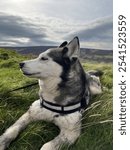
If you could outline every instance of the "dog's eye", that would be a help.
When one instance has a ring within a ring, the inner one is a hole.
[[[45,57],[41,57],[41,60],[45,61],[43,60],[47,60],[49,59]]]

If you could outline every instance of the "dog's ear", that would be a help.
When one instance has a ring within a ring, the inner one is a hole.
[[[68,43],[69,42],[65,41],[58,47],[60,48],[65,47]]]
[[[80,48],[79,41],[78,37],[76,37],[65,46],[67,47],[64,47],[62,53],[67,56],[71,59],[74,57],[74,58],[78,58],[80,54]]]
[[[67,46],[69,50],[68,49],[68,53],[69,57],[79,57],[80,53],[80,49],[79,38],[77,37],[75,37],[72,41],[71,40]]]

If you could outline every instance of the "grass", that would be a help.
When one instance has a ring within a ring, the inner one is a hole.
[[[113,135],[112,128],[112,64],[88,62],[87,61],[83,63],[84,70],[88,70],[95,69],[103,70],[104,74],[101,79],[104,89],[102,94],[92,97],[91,103],[85,112],[82,121],[82,133],[79,138],[74,145],[70,146],[71,147],[66,146],[61,149],[68,150],[112,150],[112,139]],[[21,116],[28,109],[32,102],[38,99],[38,86],[31,87],[27,89],[23,89],[15,92],[8,92],[12,89],[26,85],[35,81],[34,79],[30,79],[22,75],[23,74],[19,71],[19,67],[18,65],[22,60],[26,60],[31,58],[33,56],[23,56],[11,50],[0,49],[0,108],[0,135]],[[44,143],[54,138],[59,133],[59,129],[53,124],[42,121],[30,124],[18,137],[10,146],[8,150],[35,150],[40,149]]]

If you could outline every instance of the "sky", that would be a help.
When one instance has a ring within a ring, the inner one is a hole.
[[[56,46],[60,45],[64,41],[69,41],[76,36],[78,36],[80,40],[81,47],[86,48],[91,48],[108,49],[106,50],[112,49],[113,27],[113,0],[1,0],[0,5],[0,46]]]

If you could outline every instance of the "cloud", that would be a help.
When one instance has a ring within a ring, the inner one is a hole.
[[[63,37],[69,39],[70,37],[74,37],[76,35],[80,38],[82,45],[83,46],[88,47],[97,48],[112,49],[113,30],[113,24],[112,17],[104,17],[106,18],[101,18],[90,23],[86,25],[87,26],[80,29],[81,30],[74,31],[70,33],[67,36]]]
[[[0,46],[32,46],[32,45],[36,46],[43,45],[43,46],[48,45],[59,45],[62,41],[63,43],[62,38],[65,34],[74,30],[80,25],[72,22],[67,22],[64,20],[58,18],[52,17],[45,17],[44,15],[44,18],[37,17],[32,18],[21,16],[12,15],[5,13],[0,13]]]
[[[24,46],[31,45],[43,45],[56,44],[53,41],[49,40],[48,41],[47,29],[46,27],[38,25],[30,20],[27,20],[27,18],[25,18],[18,16],[9,15],[4,13],[0,13],[0,45],[2,46],[6,45],[13,46],[22,46],[24,43]]]
[[[38,18],[40,17],[34,18],[29,18],[22,16],[11,15],[9,14],[4,13],[0,13],[0,46],[37,46],[44,45],[42,46],[51,45],[58,45],[65,40],[71,40],[74,36],[78,36],[80,39],[81,43],[81,47],[101,48],[102,49],[112,49],[112,17],[107,17],[98,19],[90,23],[86,24],[85,22],[83,23],[76,22],[63,20],[59,18],[50,17]]]
[[[112,49],[112,17],[105,17],[108,16],[112,16],[113,11],[112,10],[113,6],[112,0],[65,0],[67,1],[58,0],[56,1],[52,0],[1,0],[0,7],[0,14],[0,45],[3,46],[7,45],[10,46],[23,46],[36,45],[34,46],[41,45],[56,45],[60,44],[64,40],[70,40],[76,35],[80,36],[81,43],[81,47],[91,47],[108,49]]]
[[[62,42],[62,37],[67,33],[72,31],[73,30],[78,29],[76,28],[80,25],[73,22],[67,22],[64,20],[58,18],[52,17],[47,17],[41,18],[39,17],[35,18],[20,16],[12,15],[5,13],[0,13],[0,46],[29,46],[36,45],[34,46],[45,45],[58,45]]]

